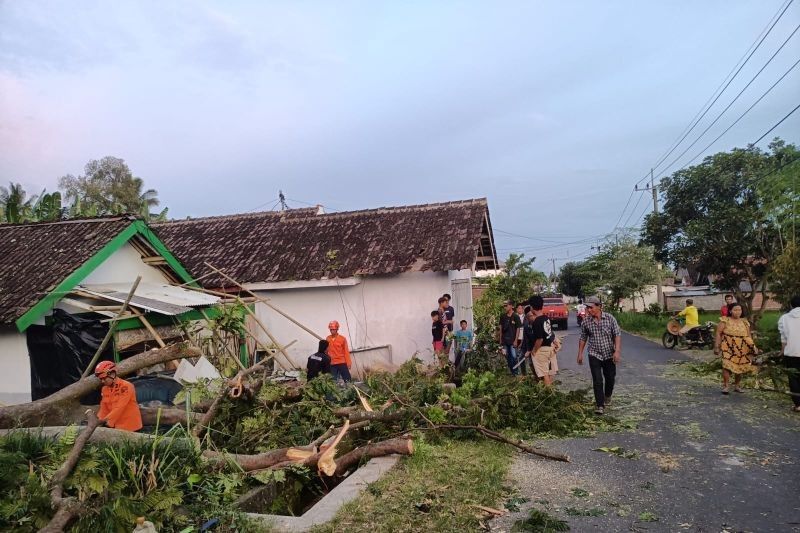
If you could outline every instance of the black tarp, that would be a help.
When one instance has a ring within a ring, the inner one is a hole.
[[[46,326],[32,325],[27,330],[27,341],[31,370],[31,392],[33,400],[45,397],[79,380],[83,372],[101,343],[108,330],[108,325],[103,323],[95,316],[72,315],[60,309],[54,309],[51,324]],[[82,403],[91,405],[99,403],[99,392],[94,392],[82,399]],[[110,342],[99,360],[113,360],[113,346]]]

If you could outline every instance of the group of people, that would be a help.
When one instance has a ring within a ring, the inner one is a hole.
[[[735,300],[733,294],[726,294],[725,303],[720,310],[720,319],[716,331],[714,346],[714,354],[722,358],[722,394],[726,395],[730,394],[730,380],[732,374],[734,382],[733,390],[738,393],[744,393],[741,383],[742,376],[755,371],[753,360],[760,352],[751,334],[751,324],[746,318],[744,306]],[[800,413],[800,294],[790,299],[790,310],[780,317],[778,324],[784,365],[790,370],[788,380],[794,405],[793,410]],[[693,299],[687,299],[685,308],[677,315],[685,317],[685,323],[680,333],[684,335],[694,328],[699,326],[699,311],[693,304]]]
[[[431,320],[432,345],[434,354],[441,366],[445,366],[449,361],[451,351],[454,346],[454,368],[461,369],[465,365],[468,352],[472,349],[474,342],[474,336],[466,320],[459,321],[459,329],[455,330],[454,326],[455,316],[455,310],[450,304],[452,297],[448,294],[444,294],[437,300],[438,308],[430,312]]]
[[[334,381],[347,383],[352,380],[350,372],[352,361],[349,347],[346,337],[339,334],[340,324],[334,319],[328,324],[329,334],[326,339],[319,341],[317,352],[309,356],[307,362],[307,378],[311,380],[321,374],[331,374]]]
[[[513,301],[504,301],[504,311],[499,320],[498,339],[511,375],[527,375],[527,365],[529,360],[532,373],[546,384],[550,385],[558,371],[557,354],[560,348],[560,341],[553,331],[549,317],[543,312],[544,302],[542,296],[534,295],[528,301],[526,305],[519,303],[515,306]]]

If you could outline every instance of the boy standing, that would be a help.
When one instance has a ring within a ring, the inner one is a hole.
[[[330,334],[327,338],[328,345],[328,353],[330,357],[331,371],[333,379],[338,382],[340,378],[345,382],[350,382],[352,378],[350,372],[351,364],[351,356],[346,338],[338,333],[340,325],[336,320],[329,322],[329,328]]]
[[[328,341],[324,340],[320,340],[318,346],[318,352],[308,357],[307,365],[307,378],[309,382],[321,373],[328,374],[331,372],[331,359],[327,352],[328,348]]]
[[[440,365],[443,366],[442,361],[442,354],[444,353],[443,342],[444,325],[441,319],[440,310],[435,310],[431,312],[432,327],[431,325],[432,339],[432,343],[434,354]]]
[[[550,319],[543,312],[543,298],[537,295],[530,298],[530,307],[525,328],[525,338],[524,342],[526,354],[531,357],[532,365],[537,377],[543,380],[546,385],[551,385],[558,370],[557,355],[559,344],[553,331]]]
[[[466,353],[471,349],[474,336],[472,331],[468,329],[468,324],[466,320],[460,320],[460,330],[454,333],[455,347],[455,367],[456,369],[460,368],[461,364],[466,362]]]
[[[439,304],[440,319],[444,327],[443,342],[443,352],[449,354],[451,341],[448,338],[448,333],[452,333],[454,329],[454,320],[455,310],[450,304],[450,294],[445,294],[438,300]]]
[[[517,365],[516,347],[518,329],[522,326],[520,319],[515,312],[513,303],[508,300],[504,302],[505,313],[501,316],[499,321],[500,329],[500,343],[507,360],[507,364],[512,375],[516,376],[519,372]]]

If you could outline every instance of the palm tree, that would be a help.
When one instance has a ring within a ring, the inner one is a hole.
[[[32,202],[36,200],[36,195],[26,200],[27,194],[21,184],[10,182],[8,188],[4,187],[0,187],[0,209],[2,212],[2,222],[9,223],[17,223],[29,221],[34,219],[32,207]]]

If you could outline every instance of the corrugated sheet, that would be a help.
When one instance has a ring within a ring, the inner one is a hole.
[[[189,311],[193,308],[214,305],[220,300],[216,297],[191,290],[165,284],[159,284],[141,281],[134,295],[131,299],[131,305],[141,308],[167,315],[179,315]],[[81,285],[77,288],[87,293],[96,295],[120,303],[124,302],[132,287],[132,282],[124,283]]]

